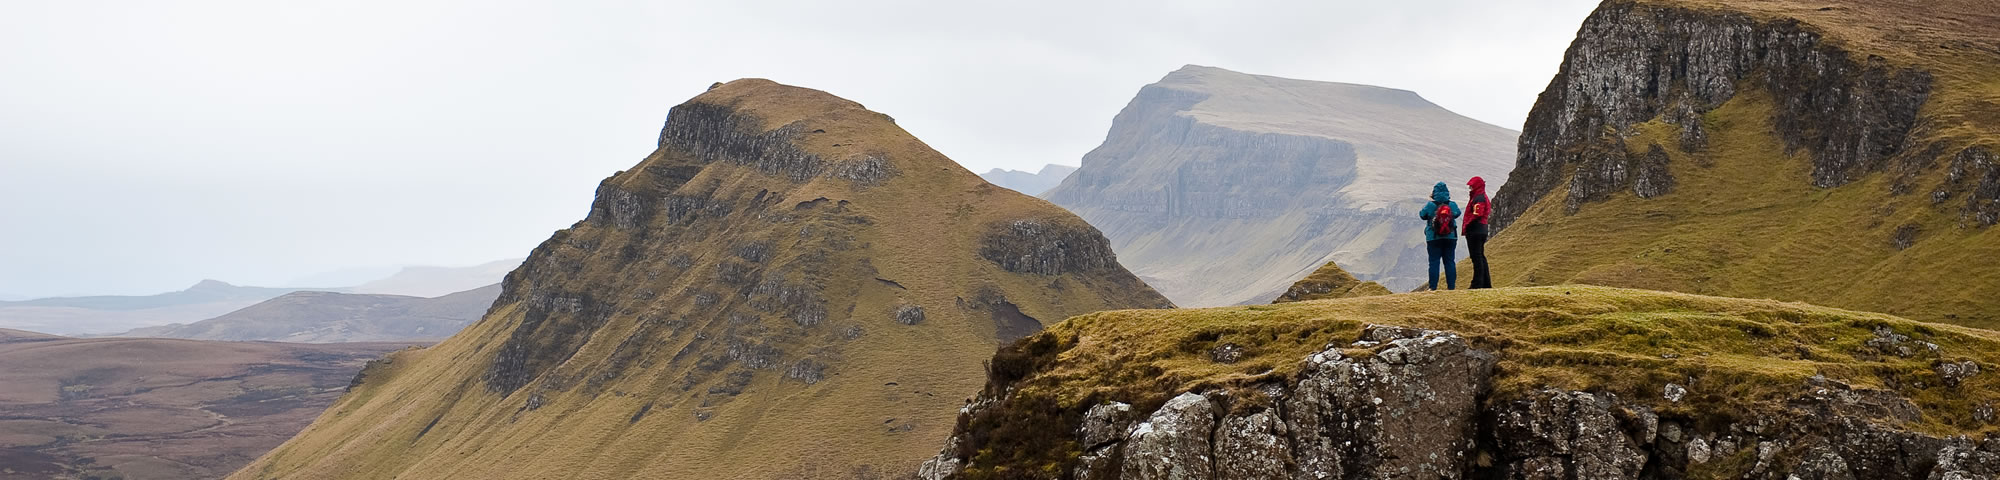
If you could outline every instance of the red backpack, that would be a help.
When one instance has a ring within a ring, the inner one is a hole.
[[[1437,237],[1454,236],[1456,233],[1456,223],[1454,220],[1452,210],[1449,203],[1439,203],[1432,220],[1432,231]]]

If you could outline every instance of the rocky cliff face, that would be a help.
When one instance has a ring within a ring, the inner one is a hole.
[[[1081,168],[1044,197],[1073,211],[1107,233],[1125,264],[1177,302],[1186,305],[1221,305],[1266,302],[1321,264],[1336,260],[1362,278],[1395,287],[1415,286],[1422,271],[1421,226],[1412,215],[1436,181],[1460,183],[1474,175],[1503,178],[1514,132],[1455,115],[1410,92],[1374,87],[1256,76],[1191,65],[1145,87],[1115,119],[1104,143],[1083,158]]]
[[[1631,390],[1610,376],[1577,383],[1553,379],[1596,376],[1588,367],[1567,366],[1532,346],[1490,336],[1371,323],[1279,368],[1209,354],[1167,359],[1147,351],[1105,354],[1091,344],[1102,340],[1134,343],[1165,341],[1160,336],[1138,339],[1118,335],[1122,322],[1169,321],[1169,318],[1076,318],[1051,332],[1057,338],[1033,338],[995,356],[995,382],[962,412],[959,431],[917,474],[923,478],[1069,478],[1070,479],[1510,478],[1508,479],[1829,478],[1895,479],[1994,478],[2000,474],[2000,437],[1975,433],[1997,425],[1989,398],[1943,408],[1927,394],[1982,395],[1968,380],[1991,381],[1981,366],[1987,356],[1958,341],[1974,337],[1980,346],[2000,340],[1988,332],[1967,333],[1973,337],[1898,334],[1909,324],[1833,328],[1821,332],[1850,340],[1809,342],[1797,347],[1831,354],[1817,359],[1823,365],[1929,359],[1927,373],[1901,378],[1882,388],[1806,372],[1755,379],[1720,380],[1738,366],[1707,370],[1694,376],[1656,375],[1656,369],[1678,363],[1706,363],[1730,354],[1726,349],[1683,360],[1679,354],[1645,353],[1651,358],[1600,373],[1650,379],[1643,390]],[[1256,351],[1285,350],[1284,326],[1341,318],[1340,311],[1404,310],[1387,299],[1349,308],[1238,312],[1238,308],[1183,312],[1171,317],[1200,331],[1187,339]],[[1156,380],[1090,379],[1077,370],[1104,361],[1153,379],[1154,368],[1192,360],[1249,368],[1218,368],[1212,377],[1189,377],[1185,369],[1159,375]],[[1462,293],[1420,294],[1427,305],[1409,310],[1470,319],[1504,311],[1483,311],[1483,299]],[[1673,307],[1707,311],[1706,301],[1639,307],[1613,300],[1610,307],[1626,318],[1664,318]],[[1623,352],[1559,349],[1578,362],[1610,361],[1614,357],[1648,350],[1610,347]],[[1543,318],[1574,327],[1591,323],[1563,316],[1581,305],[1544,305]],[[1461,329],[1496,331],[1527,319],[1468,320]],[[1607,292],[1559,292],[1597,298]],[[1046,382],[1092,382],[1090,386],[1061,385]]]
[[[528,477],[748,478],[857,476],[916,463],[948,431],[953,403],[977,390],[980,363],[1001,342],[1039,331],[1042,323],[1101,309],[1172,306],[1117,264],[1106,239],[1079,219],[1039,200],[987,184],[894,126],[888,117],[822,92],[750,79],[720,85],[671,111],[655,152],[643,162],[600,183],[588,217],[542,244],[507,279],[487,318],[428,351],[398,357],[368,377],[310,430],[238,474],[239,478]]]
[[[1740,90],[1758,90],[1778,100],[1769,116],[1787,151],[1801,151],[1810,158],[1812,184],[1821,187],[1843,186],[1866,174],[1882,171],[1914,145],[1910,136],[1932,88],[1932,76],[1926,71],[1892,64],[1881,57],[1853,53],[1800,21],[1764,21],[1744,13],[1721,13],[1630,2],[1610,2],[1588,17],[1556,78],[1538,100],[1520,138],[1517,167],[1498,196],[1512,201],[1495,203],[1495,226],[1502,229],[1568,177],[1562,203],[1569,212],[1624,190],[1645,199],[1673,192],[1673,175],[1658,144],[1637,155],[1624,140],[1634,125],[1659,119],[1679,129],[1669,146],[1691,153],[1706,148],[1708,132],[1702,117],[1735,97]],[[1937,156],[1912,155],[1906,161],[1929,161]]]
[[[1999,177],[1991,153],[2000,142],[2000,111],[1990,79],[2000,68],[2000,18],[1986,2],[1869,0],[1830,6],[1789,1],[1725,3],[1700,0],[1609,0],[1586,20],[1559,73],[1538,100],[1520,138],[1516,168],[1495,196],[1495,225],[1503,231],[1489,247],[1499,285],[1591,283],[1735,296],[1790,299],[1984,327],[2000,326],[2000,282],[1940,283],[1933,279],[1984,274],[1974,259],[2000,253],[1998,238],[1984,233],[2000,216]],[[1907,296],[1912,289],[1936,295]]]

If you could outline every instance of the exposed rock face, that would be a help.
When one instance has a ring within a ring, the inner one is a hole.
[[[1106,233],[1126,265],[1178,303],[1192,307],[1268,302],[1319,265],[1336,260],[1360,277],[1400,289],[1416,285],[1423,269],[1421,223],[1412,216],[1438,180],[1459,184],[1478,174],[1498,184],[1507,168],[1515,132],[1452,114],[1411,92],[1375,87],[1256,76],[1190,65],[1145,88],[1116,117],[1104,144],[1083,157],[1081,169],[1043,197],[1077,213]]]
[[[1557,76],[1536,103],[1520,137],[1517,166],[1495,198],[1493,226],[1503,230],[1538,200],[1559,188],[1571,168],[1564,205],[1570,211],[1628,189],[1643,199],[1671,192],[1672,176],[1663,152],[1629,155],[1622,139],[1633,125],[1661,118],[1680,127],[1679,144],[1683,150],[1699,150],[1707,141],[1702,115],[1735,97],[1741,87],[1763,90],[1780,101],[1770,116],[1787,148],[1812,155],[1812,184],[1823,187],[1842,186],[1867,173],[1887,169],[1889,160],[1910,147],[1907,139],[1932,88],[1930,73],[1892,66],[1880,58],[1859,58],[1797,22],[1762,21],[1743,14],[1723,14],[1616,1],[1607,3],[1587,19]]]
[[[602,181],[588,217],[540,245],[506,281],[491,314],[468,330],[384,375],[368,377],[337,411],[287,449],[239,473],[241,477],[501,477],[762,478],[903,468],[916,463],[948,432],[955,402],[978,390],[980,365],[1000,342],[1035,332],[1049,321],[1098,310],[1172,306],[1118,264],[1105,238],[1076,217],[1042,201],[987,184],[894,126],[888,117],[826,93],[754,79],[725,83],[672,110],[654,153],[636,167]],[[584,469],[552,458],[588,459]]]
[[[1494,226],[1501,231],[1488,246],[1497,286],[1519,286],[1581,283],[1739,297],[1783,299],[1984,328],[2000,328],[2000,282],[1941,282],[1983,273],[1986,267],[1968,259],[2000,250],[2000,238],[1985,232],[2000,221],[2000,170],[1993,153],[2000,144],[2000,111],[1990,79],[2000,66],[2000,19],[1988,1],[1858,0],[1823,6],[1791,1],[1609,0],[1584,22],[1559,71],[1537,101],[1522,129],[1515,168],[1494,198]],[[1911,297],[1912,289],[1937,293]]]
[[[1333,262],[1328,262],[1310,275],[1294,284],[1289,288],[1272,303],[1281,303],[1314,300],[1392,294],[1388,289],[1374,282],[1364,282],[1355,278]]]
[[[1496,398],[1491,391],[1496,357],[1449,332],[1372,325],[1350,345],[1332,346],[1308,358],[1298,378],[1273,380],[1254,394],[1269,401],[1249,401],[1222,390],[1180,393],[1138,422],[1130,404],[1107,402],[1090,409],[1073,429],[1085,452],[1067,478],[1142,478],[1259,479],[1380,478],[1629,479],[1703,476],[1769,479],[1806,478],[1988,478],[2000,471],[2000,436],[1978,442],[1962,437],[1935,437],[1905,427],[1920,415],[1910,402],[1890,392],[1854,388],[1820,377],[1812,378],[1786,407],[1757,417],[1732,419],[1659,414],[1649,404],[1604,393],[1542,389]],[[925,468],[923,479],[950,479],[967,465],[960,432]],[[967,408],[968,415],[1007,404],[989,391]],[[1031,472],[1024,478],[1060,478]]]
[[[1039,195],[1059,184],[1072,173],[1076,171],[1076,167],[1048,164],[1036,172],[1012,170],[994,169],[979,175],[984,179],[996,185],[1030,195]]]

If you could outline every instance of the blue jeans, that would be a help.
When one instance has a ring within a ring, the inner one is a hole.
[[[1438,273],[1441,263],[1445,272],[1447,283],[1447,289],[1455,289],[1456,281],[1456,265],[1455,255],[1457,243],[1457,239],[1441,239],[1428,242],[1429,272],[1429,286],[1432,291],[1438,290]]]

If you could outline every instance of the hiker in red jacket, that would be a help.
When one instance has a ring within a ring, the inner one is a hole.
[[[1466,213],[1463,217],[1464,224],[1462,230],[1467,241],[1470,259],[1474,270],[1470,289],[1492,288],[1489,269],[1484,250],[1489,234],[1488,221],[1490,217],[1491,204],[1485,191],[1485,181],[1480,177],[1474,176],[1467,183],[1470,195]]]

